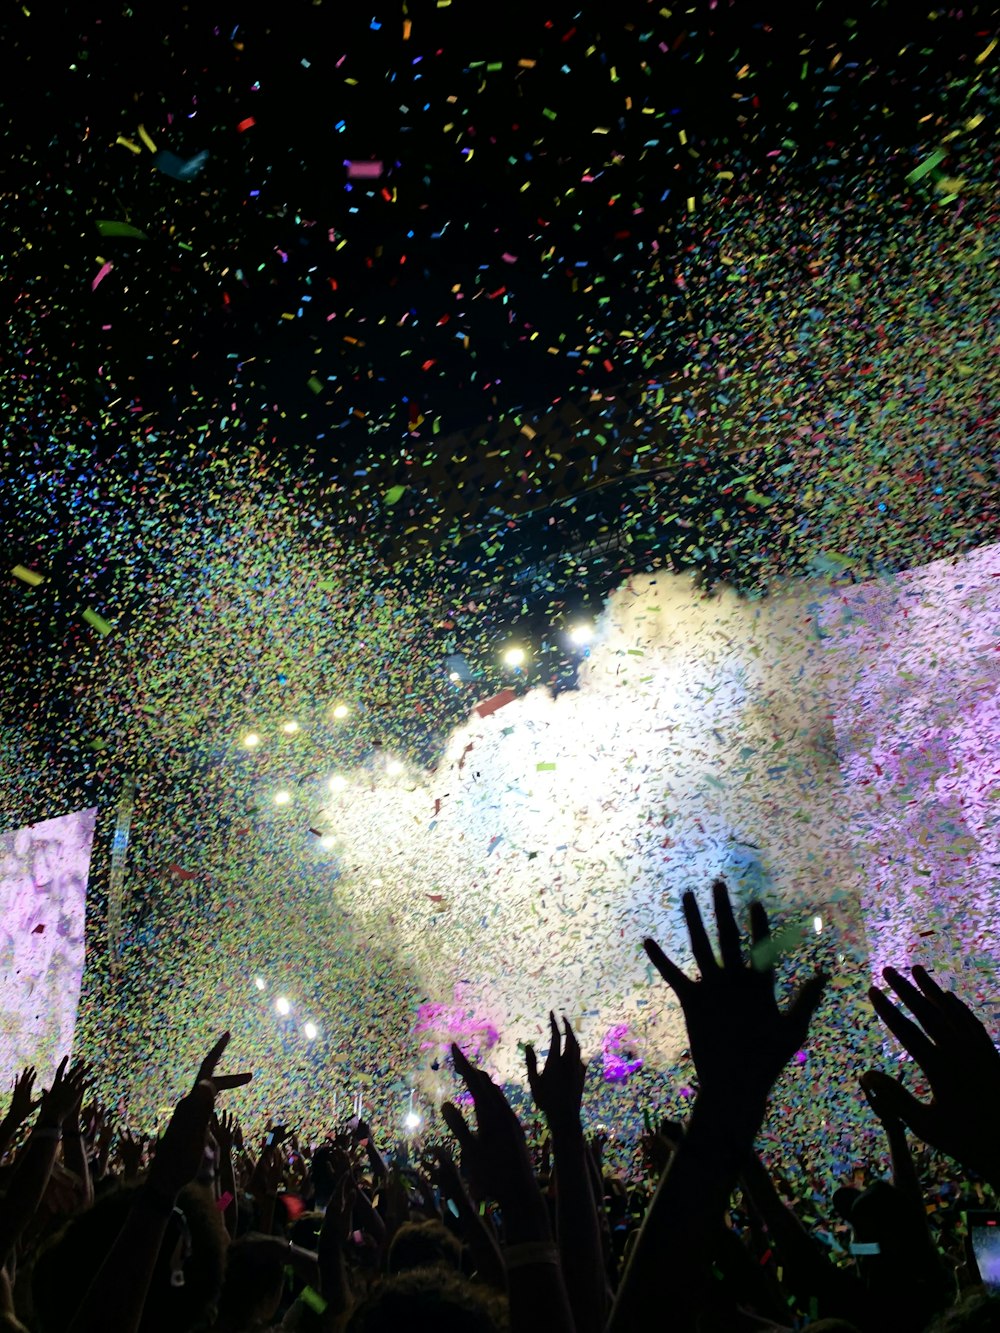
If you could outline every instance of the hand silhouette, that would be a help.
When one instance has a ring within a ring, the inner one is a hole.
[[[916,986],[891,967],[882,973],[895,995],[904,1002],[917,1021],[907,1018],[882,989],[873,986],[868,994],[878,1016],[925,1073],[934,1100],[922,1103],[898,1081],[881,1071],[867,1071],[861,1084],[883,1113],[895,1114],[923,1141],[1000,1186],[1000,1135],[997,1128],[1000,1115],[1000,1057],[988,1032],[969,1007],[953,993],[943,990],[920,965],[911,969]]]
[[[714,956],[694,894],[686,892],[682,901],[693,956],[701,974],[696,982],[679,969],[650,938],[644,942],[647,955],[677,996],[685,1018],[693,1061],[703,1093],[742,1097],[755,1095],[764,1100],[782,1069],[806,1039],[809,1021],[820,999],[826,978],[817,974],[804,984],[786,1011],[779,1010],[775,999],[773,966],[753,968],[743,963],[740,937],[725,884],[721,880],[712,885],[721,962]],[[755,947],[769,941],[770,930],[764,905],[754,901],[750,908],[751,937]]]
[[[533,1182],[533,1174],[523,1129],[500,1088],[496,1086],[485,1072],[477,1069],[466,1059],[457,1045],[452,1045],[452,1052],[455,1068],[465,1083],[472,1097],[476,1113],[478,1132],[473,1133],[459,1109],[448,1101],[441,1106],[442,1116],[461,1147],[463,1168],[475,1193],[481,1198],[488,1197],[501,1202],[520,1193],[525,1181]]]
[[[553,1012],[549,1013],[551,1036],[550,1047],[543,1070],[539,1073],[536,1055],[532,1044],[524,1048],[529,1084],[535,1103],[545,1116],[554,1134],[566,1128],[579,1127],[582,1096],[586,1074],[586,1068],[581,1058],[579,1044],[568,1021],[564,1016],[565,1045]]]

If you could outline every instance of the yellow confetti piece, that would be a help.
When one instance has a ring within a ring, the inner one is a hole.
[[[119,135],[116,140],[116,143],[127,148],[135,154],[141,154],[141,147],[123,136]]]
[[[14,566],[11,571],[12,575],[27,584],[33,587],[37,587],[44,582],[44,577],[29,569],[19,564]]]
[[[139,137],[145,145],[150,151],[155,153],[157,150],[155,145],[146,131],[143,125],[139,124],[138,129]]]
[[[111,633],[112,627],[106,620],[91,609],[86,609],[83,613],[83,620],[94,628],[102,638]]]

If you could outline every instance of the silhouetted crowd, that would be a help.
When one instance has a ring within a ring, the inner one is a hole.
[[[783,1011],[776,1002],[772,968],[746,961],[770,952],[746,948],[724,884],[714,885],[715,943],[691,894],[683,902],[697,978],[689,977],[649,939],[646,953],[681,1004],[698,1086],[687,1121],[653,1125],[641,1141],[641,1170],[617,1173],[606,1162],[606,1134],[586,1135],[582,1115],[586,1070],[572,1027],[550,1015],[551,1040],[543,1060],[526,1048],[527,1081],[545,1133],[526,1132],[501,1089],[454,1045],[450,1057],[467,1093],[441,1108],[448,1143],[412,1136],[393,1144],[358,1117],[319,1136],[273,1122],[252,1136],[225,1108],[225,1093],[253,1076],[220,1072],[228,1033],[205,1057],[158,1141],[129,1131],[88,1095],[93,1070],[64,1060],[44,1092],[32,1068],[17,1077],[0,1128],[0,1327],[13,1333],[241,1333],[276,1329],[323,1333],[623,1333],[655,1327],[670,1333],[730,1333],[807,1329],[812,1333],[910,1333],[1000,1329],[1000,1214],[992,1212],[1000,1186],[1000,1057],[989,1032],[966,1004],[917,965],[908,977],[890,968],[869,995],[877,1015],[922,1072],[930,1098],[919,1099],[899,1080],[877,1070],[859,1072],[865,1095],[886,1136],[892,1179],[869,1181],[860,1167],[833,1189],[808,1162],[764,1161],[755,1149],[772,1087],[804,1042],[827,978],[813,976]],[[750,945],[769,940],[767,915],[756,902],[750,909]]]

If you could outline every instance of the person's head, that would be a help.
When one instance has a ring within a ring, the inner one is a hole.
[[[429,1220],[421,1222],[407,1222],[400,1226],[390,1245],[387,1260],[388,1273],[395,1274],[408,1270],[440,1266],[457,1271],[462,1267],[462,1245],[440,1221]]]
[[[250,1330],[268,1325],[276,1314],[282,1297],[285,1276],[283,1260],[269,1244],[262,1245],[259,1237],[243,1237],[230,1245],[226,1258],[225,1276],[218,1308],[218,1325],[224,1329]]]
[[[208,1189],[191,1183],[178,1196],[177,1207],[168,1224],[150,1286],[141,1326],[142,1333],[185,1333],[205,1317],[221,1291],[226,1241],[222,1218]],[[91,1209],[78,1215],[42,1249],[33,1268],[32,1293],[38,1333],[62,1333],[69,1325],[79,1303],[128,1219],[135,1190],[126,1189],[104,1195]]]
[[[376,1286],[353,1314],[347,1328],[347,1333],[421,1333],[507,1333],[508,1325],[505,1300],[442,1268],[430,1269],[416,1269],[387,1278]]]

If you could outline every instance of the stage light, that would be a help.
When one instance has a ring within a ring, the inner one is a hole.
[[[325,834],[320,840],[320,844],[324,849],[329,850],[335,846],[337,842],[337,837],[333,834]]]
[[[421,1123],[421,1117],[415,1111],[411,1110],[406,1113],[404,1120],[404,1127],[411,1132],[417,1129]]]
[[[292,797],[290,791],[283,789],[276,792],[274,796],[275,805],[283,806],[290,804]]]
[[[503,653],[503,661],[508,667],[517,668],[522,666],[526,659],[526,654],[524,648],[517,646],[511,646]]]
[[[337,704],[333,710],[333,717],[337,719],[344,719],[348,714],[349,710],[347,705],[343,704]]]
[[[248,732],[243,739],[243,745],[249,749],[256,748],[260,743],[260,737],[258,733],[254,732]]]
[[[823,921],[821,915],[815,915],[813,919],[813,926],[814,930],[817,935],[821,933],[823,928]]]
[[[386,766],[386,771],[389,776],[398,776],[404,772],[404,766],[399,760],[389,760]]]
[[[449,681],[453,683],[457,683],[461,681],[462,678],[459,672],[455,671],[449,672]]]
[[[258,991],[263,991],[266,987],[266,983],[264,979],[260,977],[256,977],[254,981],[254,985]]]
[[[569,632],[568,636],[572,644],[579,647],[585,646],[590,643],[593,637],[593,626],[586,623],[581,623],[572,627]]]
[[[290,1013],[291,1005],[289,1000],[283,996],[279,996],[276,1001],[275,1008],[279,1015],[286,1016]]]
[[[345,790],[348,784],[346,778],[340,775],[335,775],[329,779],[329,787],[332,792],[339,792]]]
[[[303,1033],[306,1039],[310,1041],[314,1040],[318,1035],[318,1029],[315,1024],[310,1021],[305,1023],[303,1029]]]
[[[293,720],[291,720],[283,724],[282,729],[285,734],[292,735],[298,732],[300,728],[298,722]]]

